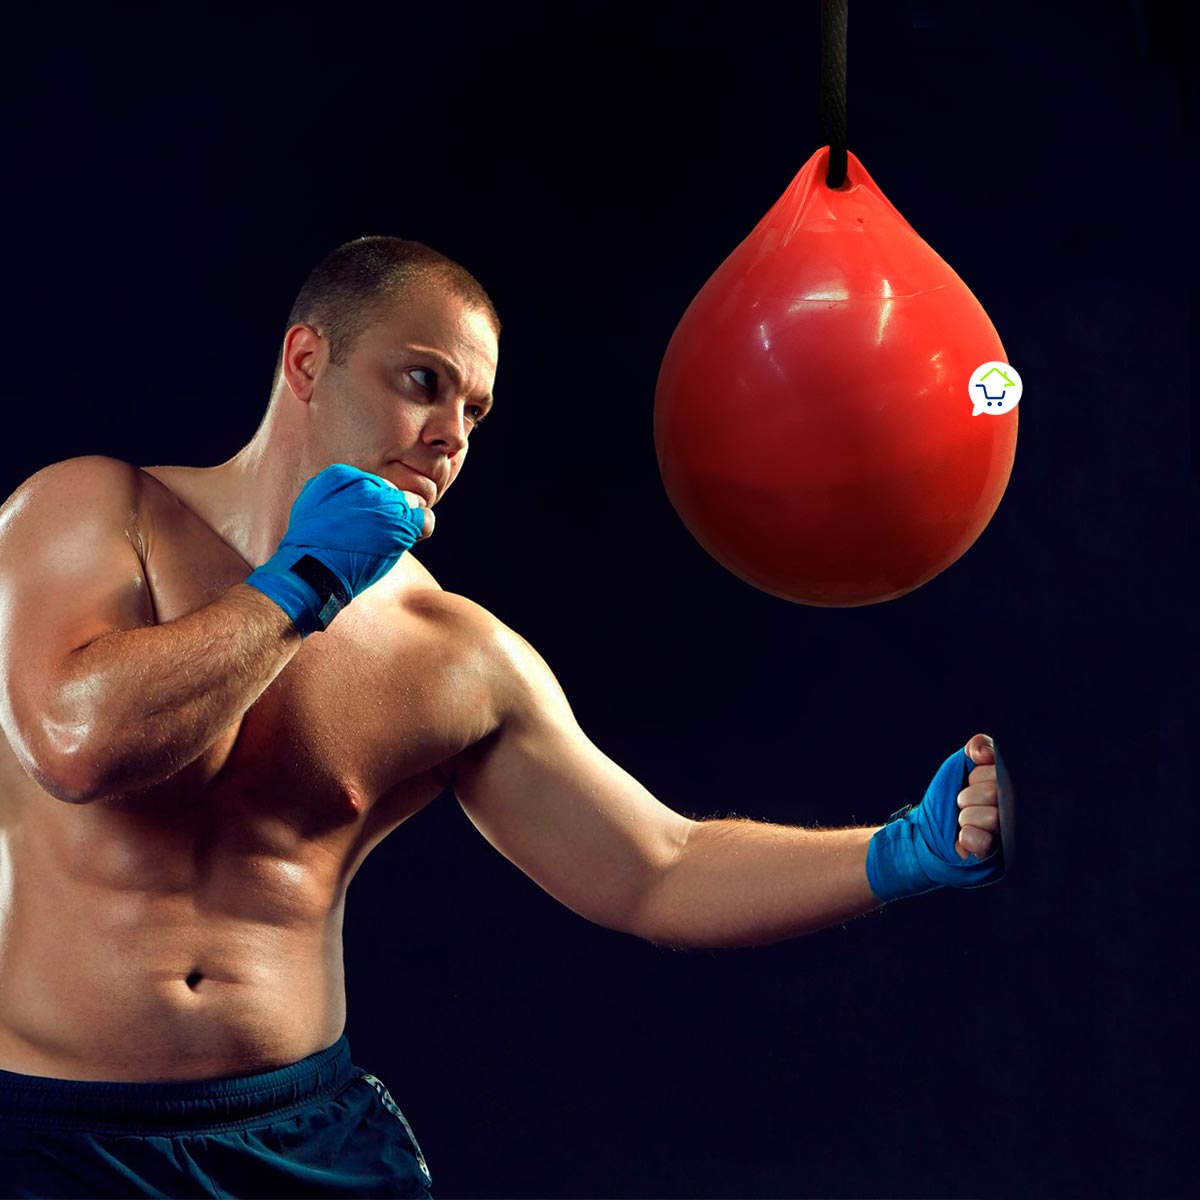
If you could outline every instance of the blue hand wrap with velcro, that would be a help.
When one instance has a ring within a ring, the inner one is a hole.
[[[957,795],[967,784],[967,775],[976,765],[963,749],[946,759],[931,782],[920,804],[900,810],[873,837],[868,846],[866,868],[869,885],[877,897],[886,902],[947,886],[970,889],[996,882],[1005,874],[1002,847],[982,861],[973,854],[962,860],[955,849],[958,827]]]
[[[267,595],[287,613],[302,636],[324,629],[350,600],[381,578],[423,534],[424,509],[409,505],[402,492],[379,477],[344,464],[333,464],[306,482],[291,508],[288,528],[274,555],[244,581]]]

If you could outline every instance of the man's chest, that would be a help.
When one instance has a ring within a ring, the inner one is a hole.
[[[217,804],[229,796],[238,807],[248,804],[285,822],[307,838],[363,825],[391,828],[444,789],[444,768],[470,741],[461,697],[454,692],[453,672],[438,667],[429,631],[405,613],[401,603],[369,603],[365,595],[341,613],[326,632],[311,635],[290,663],[243,717],[226,747],[214,746],[221,768],[208,785]]]
[[[354,600],[325,631],[310,635],[283,671],[247,713],[237,733],[237,746],[250,762],[270,764],[265,773],[286,774],[293,769],[314,782],[331,774],[374,792],[384,791],[405,775],[429,767],[445,747],[436,732],[454,721],[453,648],[439,643],[439,630],[405,602],[412,590],[439,590],[424,568],[411,559],[402,559],[387,576]],[[213,602],[246,578],[251,566],[187,507],[167,499],[148,514],[142,565],[156,623],[170,622]]]
[[[195,760],[159,786],[134,796],[107,799],[95,809],[117,824],[156,824],[155,813],[173,812],[176,819],[163,828],[171,839],[210,838],[214,852],[226,845],[235,852],[288,855],[316,842],[338,855],[344,848],[373,843],[443,790],[445,765],[470,742],[477,719],[469,713],[471,689],[462,689],[458,650],[439,623],[422,615],[428,605],[406,603],[411,590],[440,594],[422,567],[403,562],[339,614],[328,630],[310,636],[263,694]],[[154,622],[163,625],[207,605],[244,580],[250,566],[187,507],[169,502],[152,506],[138,523],[139,551]]]

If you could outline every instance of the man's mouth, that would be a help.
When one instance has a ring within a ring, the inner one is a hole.
[[[395,460],[395,464],[401,467],[416,479],[416,486],[405,486],[404,490],[410,491],[419,496],[429,505],[435,503],[440,490],[438,484],[433,478],[421,471],[399,460]]]

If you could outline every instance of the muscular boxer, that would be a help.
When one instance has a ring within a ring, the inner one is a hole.
[[[432,1179],[409,1125],[381,1082],[352,1063],[346,1039],[341,927],[347,885],[371,849],[449,786],[480,833],[550,894],[588,920],[668,946],[746,946],[793,938],[940,885],[977,886],[1001,875],[993,753],[982,733],[945,759],[922,802],[881,827],[812,831],[740,819],[692,821],[664,806],[586,739],[547,665],[519,636],[469,599],[444,592],[409,551],[433,530],[434,507],[462,469],[472,431],[491,409],[499,324],[488,296],[462,268],[418,243],[370,237],[339,247],[310,275],[291,312],[266,415],[251,442],[221,466],[140,468],[98,456],[58,462],[24,482],[0,512],[0,1155],[7,1195],[44,1195],[428,1195]]]

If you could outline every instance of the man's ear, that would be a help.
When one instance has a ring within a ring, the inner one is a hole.
[[[288,388],[297,399],[306,402],[310,399],[318,374],[326,359],[328,351],[326,340],[316,327],[306,323],[301,323],[291,326],[285,335],[281,367],[281,376]]]

